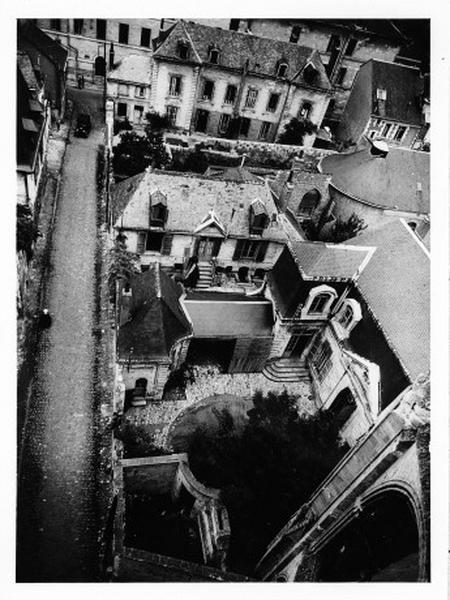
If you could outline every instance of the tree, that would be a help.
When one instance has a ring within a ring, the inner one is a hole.
[[[116,283],[121,280],[127,280],[134,274],[140,272],[139,263],[139,255],[131,252],[127,250],[126,241],[126,237],[120,233],[116,238],[114,245],[109,252],[109,264],[108,281],[111,300],[115,301]]]
[[[266,397],[259,393],[253,397],[254,408],[248,413],[249,419],[244,427],[237,427],[230,414],[224,411],[218,430],[210,431],[200,427],[192,434],[188,449],[190,466],[198,479],[208,485],[219,488],[230,517],[231,535],[229,558],[229,569],[250,575],[273,537],[301,505],[307,501],[312,493],[340,459],[348,448],[340,440],[338,428],[327,413],[319,412],[314,416],[303,418],[299,415],[295,400],[285,392],[280,395],[269,393]]]
[[[362,218],[359,217],[356,213],[352,213],[352,215],[346,220],[339,218],[333,224],[328,233],[324,233],[321,237],[321,240],[335,243],[339,243],[355,237],[359,232],[367,228],[367,226]]]
[[[32,216],[31,210],[28,206],[20,204],[16,204],[16,248],[17,252],[24,251],[28,261],[31,259],[33,252],[33,247],[37,237],[38,230]]]
[[[161,168],[169,163],[170,158],[164,146],[162,133],[148,130],[145,135],[140,135],[133,131],[128,131],[121,134],[120,141],[114,150],[113,161],[113,167],[116,174],[131,176],[135,175],[143,171],[150,165],[155,168]]]
[[[293,117],[286,125],[284,131],[279,135],[278,143],[282,144],[299,145],[303,145],[305,136],[317,133],[318,127],[308,119],[300,119]]]

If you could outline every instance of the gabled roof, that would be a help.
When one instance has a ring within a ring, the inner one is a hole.
[[[126,311],[130,314],[128,320],[120,326],[118,336],[118,351],[120,359],[127,360],[130,355],[132,360],[142,361],[169,357],[172,346],[178,340],[191,333],[191,326],[180,304],[181,287],[166,275],[161,269],[159,263],[152,263],[147,271],[133,276],[130,281],[131,291],[131,297],[127,295],[121,295],[121,313]]]
[[[67,60],[68,52],[58,43],[40,29],[29,19],[21,19],[18,24],[18,47],[21,48],[21,43],[22,39],[25,40],[34,46],[52,62],[56,66],[61,69],[63,69]]]
[[[430,342],[430,257],[423,245],[404,221],[400,219],[366,231],[345,243],[354,246],[371,246],[377,247],[357,280],[357,286],[379,324],[385,336],[412,380],[419,374],[429,370]]]
[[[305,86],[330,90],[331,86],[319,54],[316,50],[282,41],[250,35],[245,33],[218,28],[187,21],[179,21],[157,47],[153,55],[153,59],[165,59],[180,62],[177,52],[178,43],[182,41],[186,43],[190,49],[190,57],[184,62],[191,63],[203,63],[208,64],[209,51],[212,46],[218,48],[220,52],[218,68],[222,68],[241,71],[247,63],[249,74],[275,78],[279,62],[283,59],[288,65],[287,78]],[[319,75],[316,83],[312,87],[303,80],[301,73],[309,62],[317,69]]]
[[[119,59],[114,65],[114,67],[108,74],[108,79],[114,80],[135,82],[144,85],[150,85],[151,81],[152,67],[151,58],[148,56],[137,55],[131,54]]]
[[[209,177],[225,181],[229,181],[244,182],[258,181],[261,179],[250,170],[244,167],[229,167],[209,166],[204,174]]]
[[[369,147],[355,152],[344,154],[334,154],[321,159],[321,171],[332,175],[331,186],[353,199],[360,202],[386,209],[428,214],[430,210],[430,157],[429,153],[400,148],[390,148],[386,158],[372,155]]]
[[[257,197],[266,207],[268,215],[277,215],[277,210],[267,184],[263,181],[242,183],[218,180],[200,175],[167,171],[147,171],[123,181],[113,187],[112,198],[115,226],[127,229],[147,229],[151,191],[157,188],[166,196],[168,213],[165,230],[170,233],[192,233],[203,221],[210,211],[214,211],[215,218],[228,235],[234,237],[248,237],[250,222],[250,204]],[[275,218],[261,235],[261,239],[284,242],[286,237],[283,229]]]

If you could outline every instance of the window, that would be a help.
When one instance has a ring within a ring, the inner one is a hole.
[[[373,130],[371,131],[370,131],[368,135],[369,139],[373,139],[377,134],[377,131]]]
[[[315,296],[310,305],[308,312],[310,314],[323,314],[328,304],[331,296],[327,293],[321,293]]]
[[[383,128],[381,134],[382,137],[388,137],[392,127],[392,124],[390,123],[386,123]]]
[[[346,305],[342,311],[340,313],[338,319],[339,323],[345,328],[348,328],[353,319],[353,310],[351,306],[347,305]]]
[[[240,121],[240,125],[239,134],[245,138],[248,134],[250,126],[250,119],[243,117],[241,117]]]
[[[118,89],[118,94],[124,96],[128,96],[128,94],[129,88],[127,84],[119,84]]]
[[[146,240],[145,249],[146,251],[161,252],[162,248],[163,239],[165,234],[161,232],[152,231],[146,234]]]
[[[118,39],[119,43],[126,44],[128,44],[129,32],[129,24],[119,23],[119,34]]]
[[[263,121],[265,122],[262,122],[259,134],[259,139],[263,140],[267,140],[269,136],[270,129],[271,123],[269,122]]]
[[[336,105],[336,101],[335,99],[331,99],[329,102],[326,113],[327,116],[332,114],[334,112]]]
[[[181,95],[182,79],[182,77],[178,75],[175,75],[170,77],[169,91],[169,95],[177,97]]]
[[[340,45],[340,39],[338,35],[331,35],[326,51],[327,52],[332,52],[339,49]]]
[[[83,19],[74,19],[74,34],[79,35],[83,34],[82,33],[84,21]]]
[[[212,100],[214,92],[214,82],[211,80],[205,79],[203,83],[202,95],[201,96],[203,100],[213,101]]]
[[[338,85],[342,85],[344,81],[347,71],[347,69],[343,67],[341,67],[338,72],[338,74],[336,80],[336,84]]]
[[[303,102],[299,112],[299,118],[305,119],[309,119],[312,109],[312,104],[309,102],[304,101],[306,102]]]
[[[145,96],[145,87],[140,86],[136,86],[135,89],[135,97],[144,98]]]
[[[118,103],[117,106],[117,116],[122,117],[126,117],[127,115],[127,104],[125,103]]]
[[[319,380],[322,381],[330,371],[332,364],[332,351],[329,343],[325,340],[321,345],[315,347],[315,350],[311,361],[317,374]]]
[[[327,412],[328,412],[338,427],[341,428],[357,408],[355,400],[349,388],[346,388],[341,391],[333,401]]]
[[[267,106],[267,111],[270,112],[275,112],[277,108],[279,102],[280,94],[276,93],[271,93],[269,97],[269,100]]]
[[[277,77],[286,77],[288,66],[289,65],[285,62],[280,62],[277,66]]]
[[[304,194],[298,207],[298,211],[297,211],[299,215],[305,215],[310,216],[320,203],[321,197],[320,193],[317,189],[313,189]]]
[[[204,133],[206,132],[208,122],[209,118],[209,112],[205,110],[200,109],[197,111],[196,118],[196,131]]]
[[[353,38],[351,38],[348,42],[345,51],[345,55],[348,56],[352,56],[355,50],[357,44],[357,40]]]
[[[312,64],[308,64],[304,70],[303,73],[303,78],[305,82],[309,85],[314,85],[317,83],[318,77],[319,74],[317,70]]]
[[[216,48],[211,48],[209,51],[209,62],[213,64],[218,64],[219,58],[219,50]]]
[[[291,31],[290,40],[288,40],[292,43],[297,43],[299,39],[301,31],[301,27],[297,25],[296,25],[292,27]]]
[[[186,41],[179,41],[177,45],[177,53],[178,57],[184,60],[189,58],[189,47]]]
[[[255,107],[258,95],[258,90],[255,88],[249,88],[247,92],[247,95],[245,103],[245,108],[253,108]]]
[[[230,22],[229,29],[233,31],[238,31],[239,29],[239,27],[240,19],[230,19]]]
[[[147,28],[142,28],[141,30],[141,34],[140,45],[143,47],[150,47],[151,37],[151,30]]]
[[[105,76],[106,69],[105,62],[104,58],[101,56],[97,56],[94,62],[94,71],[96,76]]]
[[[219,121],[218,132],[221,133],[227,133],[230,123],[231,119],[231,115],[227,114],[222,114]]]
[[[54,30],[61,31],[61,20],[59,19],[50,19],[50,29]]]
[[[134,105],[134,115],[133,119],[134,123],[141,124],[143,117],[143,115],[144,107],[140,105]]]
[[[224,101],[225,104],[234,104],[236,96],[237,91],[237,87],[234,85],[228,85],[227,87],[225,96]]]
[[[167,209],[164,203],[161,202],[151,206],[150,213],[150,227],[164,227],[166,220],[167,213]]]
[[[237,240],[236,245],[235,251],[233,256],[233,260],[250,260],[258,262],[262,262],[264,259],[267,247],[267,242],[256,241],[246,240]]]
[[[383,100],[385,101],[387,97],[387,93],[385,89],[378,88],[376,92],[376,93],[377,100]]]
[[[166,115],[168,119],[171,126],[175,126],[176,124],[177,117],[178,111],[178,107],[169,105],[166,108]]]
[[[96,35],[97,39],[106,40],[106,20],[102,19],[97,19],[96,22]]]
[[[393,139],[396,141],[402,141],[407,129],[407,127],[403,126],[398,126],[394,136]]]

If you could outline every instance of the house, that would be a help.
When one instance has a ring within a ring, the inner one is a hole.
[[[329,190],[333,203],[332,212],[334,216],[346,220],[355,212],[370,227],[400,218],[404,218],[421,238],[426,238],[430,227],[430,160],[429,153],[397,147],[389,147],[385,142],[375,140],[364,147],[349,153],[334,154],[324,157],[319,164],[320,171],[331,175]]]
[[[152,54],[152,40],[174,23],[173,19],[39,19],[34,20],[39,27],[49,36],[59,41],[69,52],[68,65],[68,83],[75,86],[80,75],[84,76],[86,86],[103,91],[104,85],[104,80],[108,68],[113,68],[115,62],[119,62],[131,55],[138,55],[144,58],[150,59]]]
[[[107,74],[107,86],[106,91],[107,97],[114,101],[114,118],[121,120],[128,119],[132,125],[139,128],[145,123],[145,115],[150,109],[150,86],[152,65],[150,56],[146,55],[132,54],[118,60]]]
[[[154,65],[152,83],[152,104],[156,112],[166,114],[174,126],[189,133],[193,132],[222,137],[236,137],[250,140],[275,141],[292,117],[307,119],[320,126],[328,105],[331,87],[318,52],[306,46],[297,46],[288,43],[207,26],[192,22],[178,21],[175,26],[156,39],[153,55]],[[314,135],[308,135],[303,144],[310,147],[314,141]]]
[[[382,139],[394,147],[415,148],[425,136],[429,123],[425,122],[424,108],[425,100],[430,97],[425,90],[425,80],[418,68],[372,59],[360,67],[353,84],[351,92],[336,133],[337,140],[350,144],[359,144],[364,135],[371,139]]]
[[[269,188],[265,181],[228,181],[202,175],[152,170],[148,170],[115,185],[112,191],[113,219],[115,229],[126,236],[128,250],[139,253],[142,269],[157,259],[165,269],[182,271],[193,256],[198,258],[201,274],[201,281],[206,287],[210,286],[214,272],[225,272],[245,283],[255,279],[262,280],[265,271],[271,268],[281,252],[286,238],[280,219]]]
[[[67,68],[67,60],[68,54],[66,50],[38,27],[30,19],[20,19],[18,22],[18,30],[17,45],[19,52],[26,53],[29,57],[38,79],[44,86],[44,91],[45,97],[58,112],[61,119],[64,115],[65,103],[65,95]]]

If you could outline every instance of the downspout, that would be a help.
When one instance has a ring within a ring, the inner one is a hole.
[[[202,67],[203,65],[201,62],[198,67],[198,72],[197,72],[195,85],[193,101],[192,106],[192,110],[191,117],[189,123],[188,133],[189,137],[191,135],[194,121],[196,112],[195,110],[195,106],[198,95],[199,84],[200,80],[200,75],[202,71]]]
[[[284,100],[282,110],[281,110],[279,119],[276,126],[275,137],[274,135],[275,139],[274,142],[278,137],[280,132],[279,131],[284,114],[286,106],[290,93],[292,85],[292,81],[289,81],[288,86],[287,92]]]

